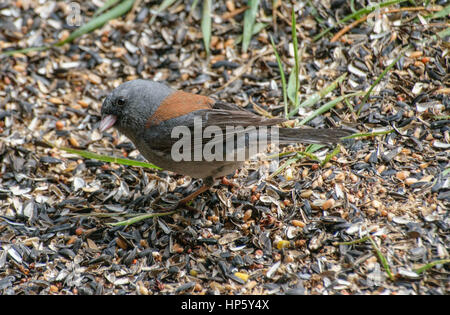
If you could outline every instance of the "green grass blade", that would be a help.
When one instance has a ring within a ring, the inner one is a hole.
[[[446,264],[450,263],[450,259],[444,259],[440,260],[434,261],[430,263],[429,263],[422,267],[415,269],[414,272],[417,272],[415,273],[420,274],[429,269],[437,265],[442,264]]]
[[[298,125],[303,125],[305,124],[319,115],[329,110],[343,100],[348,97],[352,97],[355,96],[360,95],[364,92],[355,92],[357,93],[353,93],[346,95],[340,96],[335,99],[330,101],[323,105],[308,116],[298,123]]]
[[[95,17],[106,11],[118,3],[121,0],[107,0],[104,4],[103,6],[96,10],[96,11],[93,16],[94,17]]]
[[[354,109],[350,102],[349,103],[348,98],[345,98],[344,101],[347,106],[347,108],[351,111],[349,112],[354,113]]]
[[[179,210],[174,210],[174,211],[158,213],[154,213],[139,215],[135,217],[115,223],[108,223],[108,225],[113,226],[125,226],[133,224],[143,220],[145,220],[150,218],[163,216],[175,214]]]
[[[259,33],[269,25],[266,23],[258,22],[254,24],[253,28],[252,35],[255,35]]]
[[[245,53],[247,52],[249,46],[253,31],[253,27],[255,23],[256,17],[258,10],[260,0],[249,0],[248,4],[249,8],[245,11],[244,16],[243,40],[242,47],[242,52]]]
[[[438,36],[442,39],[446,38],[444,37],[450,36],[450,27],[437,33]]]
[[[71,42],[75,39],[100,27],[109,21],[116,18],[121,16],[130,10],[134,4],[135,0],[125,0],[115,7],[109,11],[105,13],[94,18],[84,25],[80,27],[72,33],[64,40],[57,42],[54,46],[61,46],[67,43]]]
[[[305,151],[306,153],[311,154],[319,150],[324,147],[325,147],[325,145],[319,144],[309,144]]]
[[[87,213],[70,213],[66,214],[69,215],[73,217],[95,217],[102,218],[121,217],[125,217],[130,216],[134,217],[136,215],[124,213],[122,210],[122,212],[108,213],[93,212]]]
[[[288,97],[291,102],[291,104],[295,104],[294,106],[295,108],[297,107],[296,100],[296,96],[298,100],[298,90],[296,90],[296,75],[294,69],[293,69],[290,74],[289,76],[287,89],[287,93]]]
[[[370,241],[378,256],[382,264],[389,276],[392,281],[394,281],[395,280],[393,275],[389,267],[388,263],[386,259],[379,249],[375,242],[370,234],[362,238],[353,241],[345,242],[334,242],[333,244],[334,246],[345,245],[353,245],[365,242],[368,240]]]
[[[284,107],[285,117],[287,120],[288,116],[288,107],[287,94],[286,81],[282,63],[281,59],[278,53],[274,42],[272,37],[270,36],[271,45],[272,45],[277,62],[280,73],[282,85],[283,98],[284,102]]]
[[[210,0],[204,0],[203,3],[203,11],[202,15],[201,26],[203,37],[204,44],[206,52],[208,57],[210,54],[211,30],[211,23],[212,17],[211,19],[212,1]]]
[[[158,8],[156,13],[154,14],[150,20],[149,25],[153,24],[157,17],[159,13],[160,13],[165,10],[173,4],[176,0],[164,0]]]
[[[194,11],[195,11],[196,8],[198,4],[199,0],[194,0],[191,6],[190,13],[190,14]]]
[[[389,129],[391,130],[382,131],[367,133],[357,133],[341,138],[344,139],[350,139],[362,137],[369,137],[383,135],[389,134],[395,131],[394,129]]]
[[[299,154],[297,154],[293,157],[292,157],[289,159],[282,165],[270,175],[269,174],[268,179],[271,179],[279,174],[287,167],[293,163],[298,161],[301,157],[301,155]]]
[[[348,73],[345,73],[339,77],[330,84],[318,92],[313,94],[306,100],[300,104],[289,113],[288,117],[291,118],[296,114],[297,114],[300,107],[309,107],[315,104],[322,98],[332,91],[346,78],[347,74]]]
[[[450,115],[435,115],[431,117],[433,118],[431,119],[438,120],[448,120],[450,119]]]
[[[292,22],[291,28],[294,51],[295,69],[294,67],[295,81],[295,90],[294,101],[293,103],[295,107],[297,107],[299,103],[298,97],[300,85],[299,87],[299,66],[298,45],[298,41],[296,27],[296,19],[294,10],[292,7],[291,16],[291,24]]]
[[[268,24],[267,23],[263,23],[259,22],[257,23],[255,23],[253,27],[252,36],[257,34],[261,32],[264,28],[266,28]],[[237,45],[241,43],[244,36],[240,35],[236,38],[235,44]]]
[[[378,3],[371,6],[362,8],[359,10],[341,20],[341,22],[345,22],[351,19],[358,19],[364,15],[369,14],[378,9],[396,4],[398,4],[409,1],[410,0],[391,0],[382,3]]]
[[[302,156],[305,156],[311,159],[312,160],[319,160],[319,158],[315,155],[311,153],[304,151],[296,151],[296,153]]]
[[[445,176],[450,173],[450,168],[448,168],[444,170],[442,174],[444,175],[442,176]]]
[[[340,145],[338,144],[332,152],[326,155],[325,159],[319,164],[322,166],[323,166],[330,161],[333,157],[339,153],[340,153],[341,149]]]
[[[318,11],[315,6],[312,2],[311,0],[307,0],[308,5],[310,9],[310,13],[316,20],[319,24],[322,24],[326,22],[323,18],[320,17]]]
[[[66,147],[59,147],[47,141],[42,141],[50,147],[56,148],[60,150],[66,151],[66,152],[78,155],[85,158],[98,160],[100,161],[125,165],[143,167],[154,169],[161,170],[161,168],[150,163],[121,158],[106,156],[87,151],[74,149]]]
[[[362,99],[360,107],[358,110],[357,115],[359,116],[362,109],[364,105],[367,101],[372,91],[377,84],[378,86],[378,84],[387,73],[398,61],[404,54],[409,46],[404,49],[403,50],[395,60],[390,64],[386,68],[375,81],[371,86],[363,98],[363,101]]]
[[[274,172],[268,177],[270,179],[277,175],[281,172],[287,167],[293,163],[297,162],[299,160],[304,156],[306,156],[313,160],[319,160],[317,156],[313,154],[315,152],[319,150],[324,147],[325,147],[325,145],[317,144],[310,144],[305,150],[304,152],[300,151],[295,151],[296,153],[297,154],[289,159]],[[276,154],[278,155],[273,155],[272,158],[277,157],[281,157],[288,154],[292,154],[292,152],[284,152],[286,153]]]
[[[358,240],[347,242],[337,242],[332,244],[335,245],[352,245],[364,242],[368,240],[370,241],[380,261],[389,277],[391,281],[395,281],[395,277],[392,273],[387,260],[373,239],[373,238],[370,234]]]
[[[354,0],[350,0],[350,6],[352,13],[355,13],[357,10],[355,8]]]
[[[439,18],[448,17],[450,16],[450,4],[448,4],[445,8],[440,11],[436,12],[432,15],[426,17],[426,18],[435,19]]]
[[[363,8],[345,17],[337,22],[336,25],[340,24],[352,19],[357,19],[363,15],[368,14],[376,10],[376,9],[408,1],[409,0],[392,0],[390,1],[389,1]],[[317,35],[313,38],[313,42],[318,40],[331,31],[335,26],[333,26],[326,29]]]
[[[24,54],[35,51],[40,51],[47,50],[52,47],[50,46],[41,46],[37,47],[32,47],[20,49],[7,51],[1,52],[1,54],[9,56],[20,53]]]
[[[72,33],[64,40],[58,42],[52,45],[35,47],[26,48],[17,50],[2,52],[2,54],[7,55],[12,55],[18,53],[26,53],[34,51],[41,51],[49,49],[53,46],[58,47],[71,42],[77,38],[98,28],[105,24],[107,22],[124,14],[130,10],[134,4],[135,0],[126,0],[121,3],[112,9],[108,12],[94,18],[86,24],[80,27]],[[113,5],[112,1],[108,1],[102,8],[103,8],[108,4],[108,8]],[[107,10],[105,8],[103,11]]]
[[[326,96],[327,94],[336,89],[339,84],[343,82],[347,75],[347,73],[344,73],[335,80],[329,85],[324,88],[318,92],[320,97],[322,98]]]
[[[305,156],[313,160],[319,160],[317,156],[311,153],[309,153],[305,151],[287,151],[289,152],[284,152],[276,154],[275,154],[265,157],[266,160],[277,158],[279,158],[296,153],[294,154],[300,154],[301,156]]]
[[[352,245],[362,243],[368,240],[371,237],[368,235],[364,237],[363,238],[352,241],[344,242],[334,242],[333,244],[334,246],[345,245]]]
[[[379,258],[390,279],[392,280],[390,281],[395,281],[395,278],[391,271],[387,260],[382,253],[373,239],[372,236],[369,235],[369,239]]]

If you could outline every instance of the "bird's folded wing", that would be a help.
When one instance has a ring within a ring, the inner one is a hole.
[[[353,132],[342,129],[282,128],[278,128],[276,138],[273,135],[269,129],[266,133],[259,133],[259,127],[265,126],[268,127],[277,125],[286,120],[282,118],[267,118],[250,112],[232,104],[217,101],[213,104],[211,109],[203,110],[199,110],[189,114],[166,121],[160,124],[157,131],[150,127],[144,135],[146,142],[154,149],[165,152],[170,154],[173,145],[180,140],[180,135],[176,132],[178,136],[172,137],[174,130],[180,130],[189,131],[192,150],[201,150],[206,143],[213,145],[221,143],[225,146],[226,142],[232,140],[237,143],[237,137],[242,137],[246,146],[256,143],[261,140],[260,137],[267,137],[263,140],[269,143],[273,142],[286,143],[320,143],[327,144],[338,143],[341,137],[347,136]],[[204,132],[209,126],[210,137],[204,137]],[[194,132],[200,129],[198,124],[201,124],[201,134]],[[256,136],[250,133],[256,131]],[[197,128],[194,127],[197,122]]]

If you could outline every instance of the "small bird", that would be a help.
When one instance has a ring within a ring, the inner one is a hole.
[[[284,144],[295,143],[338,143],[342,137],[348,136],[351,132],[343,129],[317,129],[277,128],[276,140],[271,132],[259,133],[265,128],[271,128],[286,120],[279,118],[266,118],[248,111],[238,106],[208,97],[173,89],[161,83],[148,80],[137,79],[123,83],[115,89],[107,96],[102,105],[101,112],[102,119],[99,125],[100,133],[114,126],[132,141],[141,154],[150,162],[164,169],[183,175],[203,179],[203,186],[178,202],[177,206],[184,205],[214,185],[216,179],[230,174],[242,166],[245,160],[249,158],[249,149],[251,145],[256,145],[258,153],[264,150],[267,143],[279,142]],[[184,143],[191,159],[180,159],[174,155],[174,147],[180,140],[173,136],[175,131],[191,131],[195,134],[199,127],[201,133],[211,129],[217,133],[223,132],[225,139],[218,137],[221,142],[214,141],[202,134],[202,138],[199,143],[195,143],[196,139]],[[211,141],[218,154],[224,156],[231,151],[244,150],[245,158],[238,158],[236,153],[233,158],[215,159],[211,160],[204,156],[199,159],[192,157],[203,150],[206,144]],[[245,128],[254,127],[256,131],[256,137],[247,136],[238,126]],[[222,141],[234,140],[230,148]],[[239,147],[239,136],[244,140]],[[223,145],[223,152],[218,151]],[[269,139],[261,139],[265,135]]]

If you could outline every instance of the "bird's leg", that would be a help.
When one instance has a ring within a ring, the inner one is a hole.
[[[203,185],[198,189],[194,192],[190,194],[168,208],[166,207],[161,208],[168,212],[181,208],[187,209],[191,211],[198,211],[198,210],[186,204],[190,201],[202,193],[206,191],[211,188],[214,184],[214,180],[212,177],[208,177],[203,180]]]
[[[213,186],[214,182],[213,178],[211,177],[206,177],[208,178],[204,179],[203,184],[199,189],[180,200],[177,204],[177,207],[184,206],[190,201],[202,193],[208,190]]]

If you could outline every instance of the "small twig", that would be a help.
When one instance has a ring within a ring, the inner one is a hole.
[[[342,29],[337,33],[336,33],[330,41],[331,42],[335,42],[339,40],[341,36],[342,36],[353,28],[357,26],[359,24],[367,20],[368,16],[369,15],[366,15],[348,25]]]
[[[141,0],[136,0],[133,5],[131,9],[127,15],[125,19],[125,21],[132,21],[135,17],[135,13],[140,4]]]
[[[330,41],[331,42],[335,42],[339,40],[343,35],[359,24],[367,20],[367,19],[369,15],[366,15],[348,25],[342,29],[337,33],[336,33]],[[383,12],[380,13],[382,14],[386,14],[402,12],[407,11],[437,11],[441,10],[436,8],[414,7],[408,7],[406,8],[401,8],[393,9]]]
[[[244,6],[240,8],[239,8],[232,12],[228,12],[224,13],[221,17],[221,19],[225,21],[232,18],[237,15],[243,12],[249,8],[248,6]]]

